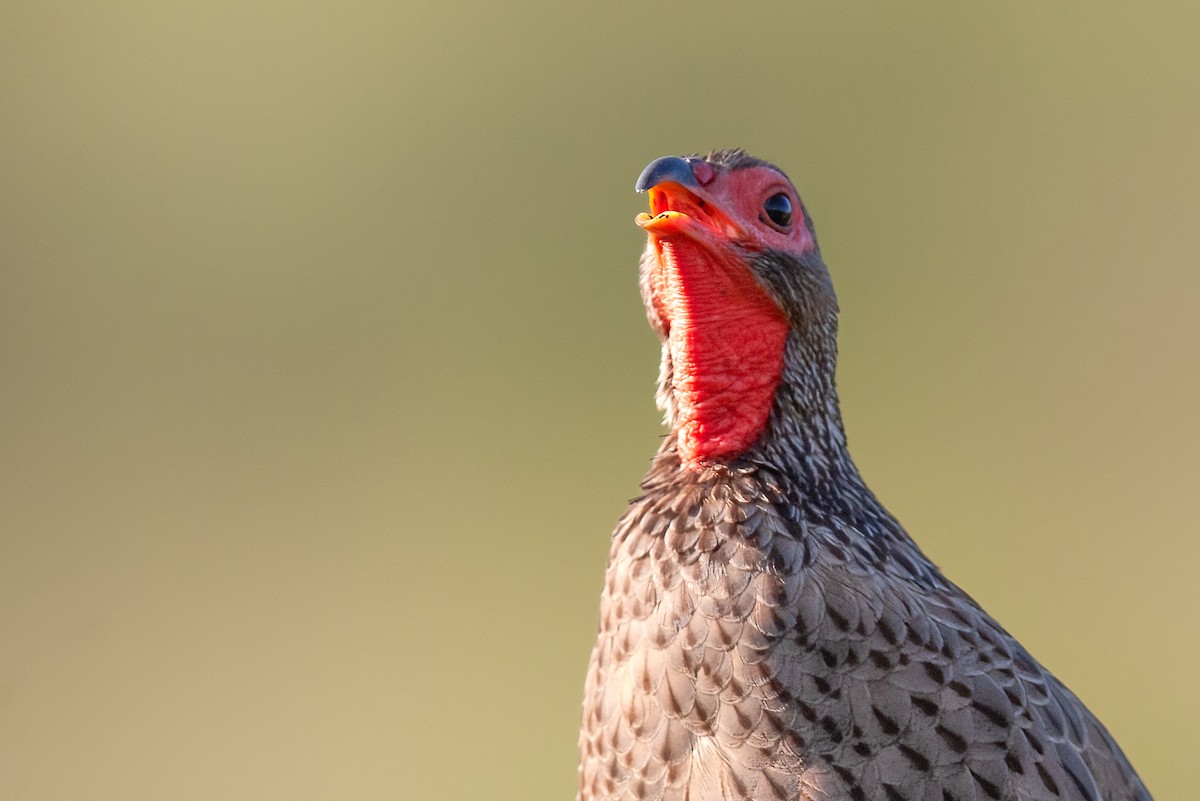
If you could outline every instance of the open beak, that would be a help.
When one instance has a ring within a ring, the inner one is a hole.
[[[743,230],[717,206],[702,186],[691,161],[676,157],[663,157],[652,162],[643,170],[635,185],[636,192],[648,192],[650,212],[639,214],[634,221],[650,234],[660,237],[681,235],[703,238],[716,237],[729,240],[740,238]]]

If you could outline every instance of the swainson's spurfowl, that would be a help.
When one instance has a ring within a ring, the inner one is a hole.
[[[866,486],[847,451],[834,378],[838,305],[808,214],[784,172],[734,149],[697,157],[657,159],[644,170],[635,187],[649,194],[650,213],[636,219],[648,236],[639,280],[650,322],[664,343],[658,399],[670,431],[614,535],[602,596],[599,632],[586,680],[579,776],[579,801],[784,801],[1149,800],[1149,794],[1113,739],[1082,703],[965,593],[943,576]]]

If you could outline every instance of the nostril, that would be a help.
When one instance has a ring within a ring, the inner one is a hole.
[[[715,176],[715,170],[708,162],[701,160],[688,160],[692,170],[693,174],[701,185],[706,185],[712,181]]]

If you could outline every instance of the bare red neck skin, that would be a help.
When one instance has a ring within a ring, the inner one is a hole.
[[[711,462],[731,459],[747,451],[760,436],[767,423],[781,375],[788,328],[785,317],[748,270],[732,253],[718,253],[686,237],[659,240],[658,269],[652,280],[653,304],[668,328],[667,343],[672,358],[677,437],[680,457],[685,466],[696,468]]]

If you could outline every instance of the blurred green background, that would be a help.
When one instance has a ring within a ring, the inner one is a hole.
[[[852,449],[869,483],[933,557],[1077,692],[1110,727],[1159,799],[1188,797],[1198,734],[1200,443],[1200,225],[1200,10],[1192,3],[823,4],[285,3],[196,2],[6,3],[0,15],[0,792],[10,799],[571,799],[578,711],[610,531],[657,444],[656,347],[636,295],[635,176],[655,156],[738,145],[782,165],[811,209],[843,306],[840,379]]]

